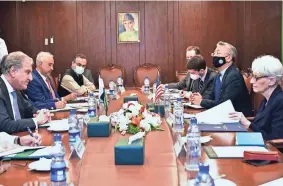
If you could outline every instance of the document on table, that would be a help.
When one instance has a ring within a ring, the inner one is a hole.
[[[49,127],[53,125],[67,125],[68,123],[68,119],[64,119],[60,120],[52,120],[45,124],[40,125],[40,127]]]
[[[51,113],[62,111],[67,111],[73,109],[73,108],[67,105],[66,104],[65,108],[62,109],[50,110]]]
[[[282,186],[283,184],[283,178],[279,178],[279,179],[274,180],[270,182],[260,185],[258,186]]]
[[[30,150],[43,148],[46,146],[36,146],[32,147],[28,146],[20,146],[6,151],[4,151],[0,153],[0,157],[6,156],[14,154],[25,151],[26,150]]]
[[[183,102],[183,106],[184,106],[192,108],[199,109],[203,108],[203,107],[199,105],[195,105],[188,102],[184,103]]]
[[[228,100],[208,110],[196,114],[196,117],[198,121],[198,123],[203,124],[214,124],[231,123],[239,123],[239,120],[233,120],[229,118],[229,113],[235,112],[235,110],[232,104],[231,100]]]
[[[245,151],[251,151],[264,152],[268,152],[268,150],[266,148],[257,146],[213,146],[211,147],[216,154],[218,158],[243,158],[244,152]]]
[[[187,119],[195,117],[197,116],[194,114],[192,114],[184,113],[184,118]]]

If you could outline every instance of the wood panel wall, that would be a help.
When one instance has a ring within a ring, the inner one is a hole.
[[[190,45],[196,45],[201,48],[201,52],[210,67],[212,63],[210,54],[214,51],[215,45],[220,40],[229,42],[238,48],[238,58],[236,64],[240,69],[249,67],[256,56],[264,54],[270,54],[281,58],[281,20],[282,2],[244,2],[180,1],[165,2],[133,1],[108,1],[102,2],[63,1],[59,2],[0,2],[0,27],[4,32],[9,51],[21,50],[34,58],[39,51],[49,51],[55,55],[55,65],[54,76],[64,72],[66,68],[70,66],[73,56],[77,53],[84,53],[88,59],[88,68],[92,70],[96,80],[98,69],[109,64],[118,64],[125,68],[126,75],[125,82],[127,86],[133,86],[133,68],[144,63],[158,64],[162,68],[161,78],[163,82],[170,82],[175,81],[175,70],[186,70],[185,61],[185,49]],[[117,44],[116,20],[118,11],[132,11],[140,11],[140,29],[141,42],[132,44]],[[49,38],[54,36],[54,44],[44,45],[44,38]]]

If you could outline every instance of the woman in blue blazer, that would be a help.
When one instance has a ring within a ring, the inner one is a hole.
[[[243,114],[239,112],[231,113],[230,116],[231,118],[239,120],[245,127],[250,129],[255,132],[261,132],[263,136],[264,140],[269,140],[283,138],[283,93],[281,88],[279,84],[281,80],[283,73],[283,68],[282,64],[279,59],[269,55],[264,55],[266,56],[261,56],[255,59],[252,64],[252,69],[253,73],[250,81],[253,87],[253,92],[263,94],[264,98],[261,103],[258,111],[255,116],[254,121],[250,122]]]

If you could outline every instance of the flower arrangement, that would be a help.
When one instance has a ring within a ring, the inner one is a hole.
[[[119,130],[123,135],[126,133],[135,134],[141,131],[145,131],[147,133],[151,131],[152,130],[164,130],[160,128],[161,122],[162,124],[161,119],[159,115],[155,113],[150,112],[142,105],[137,101],[129,101],[131,102],[124,103],[121,109],[117,112],[112,113],[110,116],[110,120],[113,127],[115,127],[115,131]]]

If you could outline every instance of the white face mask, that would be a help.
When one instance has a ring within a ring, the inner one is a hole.
[[[75,70],[74,71],[78,74],[80,75],[83,74],[84,70],[84,68],[79,66],[76,66]]]
[[[194,80],[196,80],[200,78],[200,76],[195,74],[190,74],[190,78]]]

